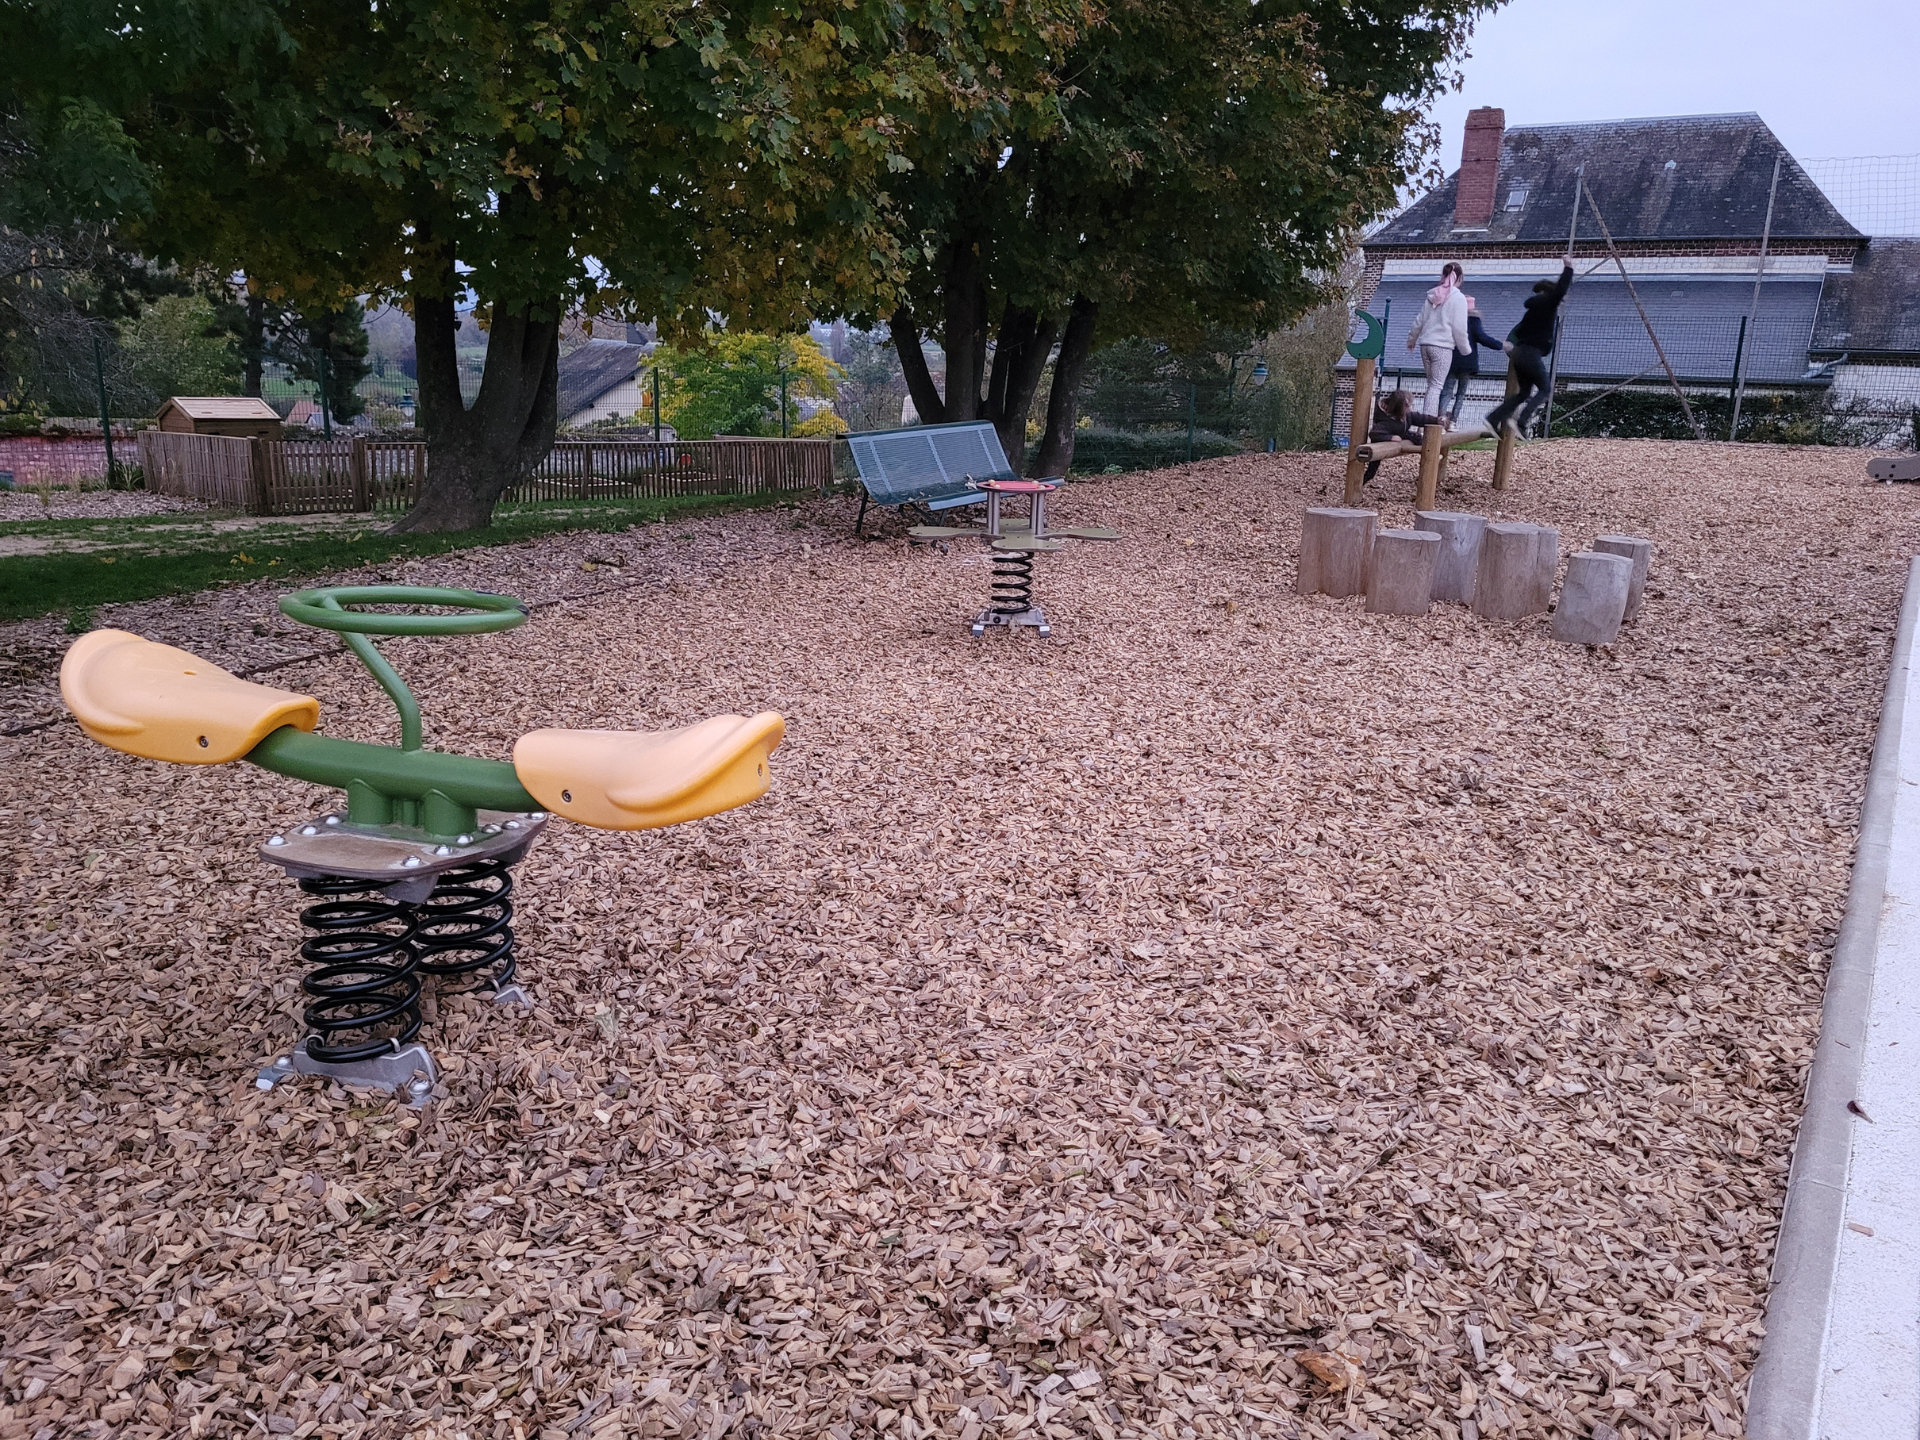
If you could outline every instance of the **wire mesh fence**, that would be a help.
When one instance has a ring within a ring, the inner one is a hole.
[[[1880,237],[1920,237],[1920,154],[1853,157],[1826,157],[1802,159],[1802,168],[1847,220],[1866,235]]]
[[[1652,333],[1639,320],[1607,319],[1564,314],[1552,358],[1554,391],[1536,419],[1535,434],[1662,438],[1706,438],[1781,443],[1913,447],[1920,402],[1920,365],[1833,348],[1814,349],[1817,337],[1808,318],[1731,315],[1656,320]],[[1468,383],[1463,397],[1448,396],[1444,413],[1457,425],[1481,423],[1506,395],[1506,359],[1499,352],[1481,352],[1479,378]],[[1376,381],[1376,395],[1405,390],[1414,410],[1428,412],[1428,378],[1412,358],[1390,346]],[[1352,361],[1343,364],[1328,424],[1331,444],[1347,444],[1352,402]]]

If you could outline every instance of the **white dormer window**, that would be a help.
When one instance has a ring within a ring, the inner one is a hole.
[[[1507,199],[1505,209],[1510,212],[1515,212],[1524,209],[1530,192],[1530,186],[1523,184],[1517,184],[1510,189]]]

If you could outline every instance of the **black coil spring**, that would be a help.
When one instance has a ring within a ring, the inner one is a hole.
[[[992,611],[999,615],[1020,615],[1032,607],[1032,585],[1033,557],[1029,552],[996,550],[992,554],[993,568],[990,603]]]
[[[374,882],[338,877],[300,879],[299,888],[308,895],[330,897],[301,911],[301,924],[317,932],[300,946],[301,958],[315,967],[302,979],[302,987],[311,998],[302,1015],[310,1033],[306,1052],[315,1060],[338,1063],[369,1058],[408,1043],[422,1028],[414,907],[381,897]]]
[[[497,860],[481,860],[443,873],[429,898],[418,909],[412,946],[421,971],[440,979],[469,979],[479,982],[471,988],[503,989],[515,973],[512,893],[513,885],[509,865]]]

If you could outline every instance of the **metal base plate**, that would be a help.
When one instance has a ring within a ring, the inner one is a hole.
[[[333,811],[270,838],[258,851],[262,858],[285,869],[294,879],[334,876],[373,881],[395,899],[415,904],[432,892],[437,874],[477,861],[495,859],[514,864],[541,832],[549,819],[545,812],[518,813],[481,810],[473,835],[442,841],[412,827],[360,825]]]
[[[1050,637],[1051,629],[1042,609],[1037,606],[1031,606],[1024,611],[1007,613],[992,610],[982,611],[969,626],[973,637],[982,637],[988,628],[996,626],[1015,628],[1026,626],[1036,628],[1041,639]]]
[[[255,1083],[260,1090],[272,1090],[276,1084],[304,1075],[336,1080],[345,1085],[363,1086],[402,1094],[409,1105],[424,1106],[438,1080],[438,1070],[428,1049],[416,1042],[390,1053],[352,1062],[331,1062],[316,1060],[309,1055],[304,1041],[259,1071]]]

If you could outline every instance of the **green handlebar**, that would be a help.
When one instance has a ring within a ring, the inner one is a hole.
[[[465,590],[428,587],[387,585],[329,587],[296,592],[278,601],[281,612],[301,623],[334,631],[362,634],[423,636],[462,635],[503,631],[523,624],[528,617],[522,603],[508,596]],[[429,615],[396,614],[353,610],[346,607],[375,604],[420,605],[455,608],[469,613]]]
[[[354,744],[282,729],[261,743],[249,758],[271,770],[348,789],[353,818],[385,824],[398,812],[435,830],[471,830],[474,808],[534,808],[508,765],[424,751],[419,704],[397,672],[378,650],[370,636],[445,636],[497,632],[517,627],[528,619],[527,610],[513,597],[451,588],[380,585],[324,587],[292,593],[278,601],[281,611],[298,622],[339,633],[396,705],[401,729],[400,749]],[[436,606],[461,611],[455,614],[400,614],[349,608],[364,605]]]

